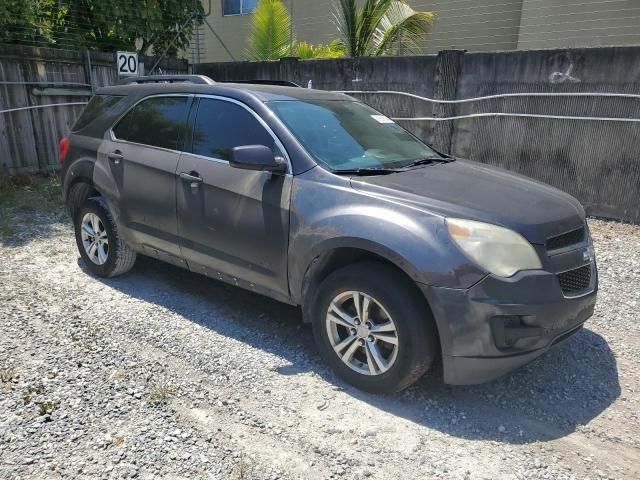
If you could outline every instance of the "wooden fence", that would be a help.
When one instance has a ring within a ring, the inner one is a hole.
[[[83,108],[82,103],[87,102],[95,88],[115,83],[117,79],[115,53],[110,53],[36,48],[13,45],[0,45],[0,111],[17,110],[0,114],[0,174],[13,174],[21,172],[47,172],[58,168],[57,157],[58,142],[67,132]],[[187,60],[164,59],[159,65],[163,73],[187,73]],[[152,57],[140,57],[141,71],[154,65],[156,59]],[[77,104],[51,107],[43,107],[51,104]]]

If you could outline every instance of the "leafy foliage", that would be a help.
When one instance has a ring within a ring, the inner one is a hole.
[[[338,39],[336,39],[328,44],[323,44],[315,45],[305,42],[298,42],[296,46],[296,56],[302,59],[317,59],[340,58],[345,57],[346,48],[343,42]]]
[[[281,0],[260,0],[256,9],[252,16],[252,30],[248,42],[248,47],[246,53],[246,57],[251,60],[275,60],[291,55],[291,18],[288,10]]]
[[[344,43],[337,39],[327,44],[313,45],[307,42],[297,42],[291,31],[291,19],[288,9],[282,0],[259,0],[258,6],[252,16],[252,27],[248,42],[248,47],[245,53],[247,59],[256,61],[275,60],[291,55],[295,55],[303,59],[320,58],[336,58],[343,57],[345,53]]]
[[[175,54],[178,50],[186,48],[190,41],[193,27],[194,9],[200,23],[203,10],[201,3],[190,0],[114,0],[0,0],[0,42],[17,43],[66,48],[86,48],[106,51],[125,50],[137,50],[143,53],[161,53],[168,47],[168,54]],[[177,35],[176,42],[170,44]]]
[[[336,7],[335,22],[345,46],[347,54],[353,57],[362,56],[394,55],[406,53],[419,53],[422,49],[422,42],[436,16],[435,12],[418,12],[414,10],[403,0],[364,0],[362,7],[358,7],[358,0],[338,0]]]
[[[66,6],[58,4],[57,0],[0,0],[0,42],[7,43],[25,43],[48,44],[54,42],[54,32],[61,24],[66,12]]]

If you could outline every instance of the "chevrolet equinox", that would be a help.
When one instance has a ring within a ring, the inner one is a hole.
[[[301,307],[303,321],[311,323],[320,354],[339,376],[361,389],[374,392],[394,392],[409,386],[441,359],[445,383],[471,384],[489,381],[527,363],[574,334],[593,313],[597,289],[596,262],[584,210],[574,197],[514,173],[438,153],[380,112],[349,96],[324,91],[259,83],[218,83],[201,76],[139,78],[98,90],[60,147],[65,202],[74,222],[76,242],[83,261],[94,274],[110,278],[131,270],[139,253]]]

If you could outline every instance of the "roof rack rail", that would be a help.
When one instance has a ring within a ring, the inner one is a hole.
[[[228,83],[251,84],[273,85],[280,86],[286,86],[302,88],[299,84],[290,81],[282,80],[271,80],[263,79],[265,80],[256,79],[251,80],[236,80],[224,81]]]
[[[181,82],[210,85],[216,83],[210,78],[203,75],[152,75],[146,76],[131,77],[123,79],[118,82],[118,85],[133,84],[156,83],[177,83]]]

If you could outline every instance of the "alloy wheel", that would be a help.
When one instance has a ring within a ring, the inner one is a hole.
[[[398,351],[398,336],[396,324],[385,308],[375,298],[362,292],[354,291],[346,291],[338,295],[331,301],[326,316],[326,328],[329,340],[335,352],[343,362],[353,370],[364,375],[381,375],[390,369],[396,360]]]
[[[84,215],[81,224],[81,239],[86,253],[92,262],[98,265],[102,265],[108,260],[109,246],[107,232],[101,219],[95,213],[88,213]]]

